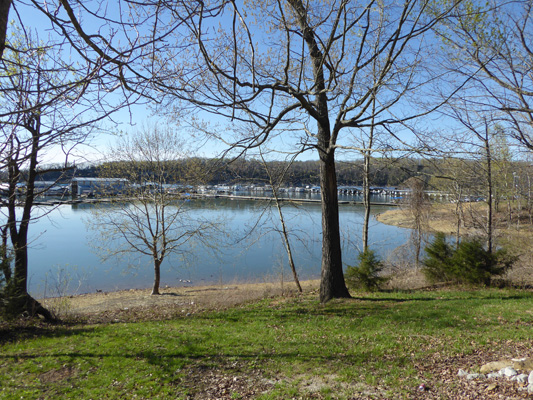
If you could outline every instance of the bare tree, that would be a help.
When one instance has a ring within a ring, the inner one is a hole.
[[[392,125],[396,123],[404,123],[429,110],[415,107],[416,101],[411,101],[406,109],[399,105],[430,79],[428,65],[422,65],[429,41],[423,37],[455,8],[456,1],[439,10],[426,1],[409,0],[399,3],[392,1],[376,1],[304,2],[300,0],[275,1],[240,4],[232,1],[211,4],[168,1],[167,5],[189,30],[178,39],[185,43],[195,43],[194,47],[159,64],[165,79],[154,82],[161,90],[169,94],[165,107],[178,101],[196,105],[197,109],[229,119],[228,128],[210,132],[236,149],[245,149],[275,140],[291,141],[286,132],[294,133],[293,141],[306,143],[317,152],[320,162],[320,182],[322,201],[322,269],[320,299],[325,302],[332,298],[350,296],[344,281],[339,228],[335,152],[347,144],[342,132],[345,128]],[[232,137],[233,126],[252,123],[257,133]],[[379,71],[372,71],[375,65],[379,66]],[[373,102],[377,106],[371,113]]]
[[[453,111],[456,119],[464,128],[466,134],[465,138],[470,137],[469,141],[463,140],[463,146],[469,150],[470,154],[478,159],[476,166],[478,170],[477,176],[481,175],[481,186],[485,192],[485,201],[487,205],[487,209],[484,227],[486,238],[486,244],[487,250],[490,254],[493,248],[494,238],[494,184],[495,178],[494,173],[493,136],[495,132],[496,124],[489,117],[471,111],[467,108],[460,108],[456,103]],[[480,170],[483,173],[479,174]]]
[[[281,229],[280,233],[287,253],[288,262],[292,273],[295,284],[299,292],[303,292],[298,276],[290,242],[289,231],[286,225],[284,215],[282,209],[282,201],[279,193],[281,184],[288,170],[291,168],[294,158],[284,166],[282,171],[272,171],[265,159],[262,151],[259,149],[261,160],[264,167],[267,173],[272,190],[274,200],[278,213]]]
[[[465,226],[465,208],[464,206],[465,198],[471,195],[471,191],[476,189],[473,184],[474,180],[471,166],[474,160],[467,160],[460,158],[454,158],[455,153],[453,149],[446,150],[443,148],[444,155],[439,165],[438,175],[432,176],[429,185],[432,189],[441,191],[446,194],[446,198],[455,205],[453,211],[455,218],[455,238],[456,246],[460,243],[461,237],[461,228]]]
[[[53,319],[52,315],[30,296],[27,289],[28,277],[28,237],[35,197],[41,194],[41,189],[37,189],[35,185],[39,175],[49,170],[41,164],[48,151],[55,152],[64,158],[63,170],[69,167],[69,156],[75,147],[86,140],[95,124],[109,114],[100,112],[94,103],[83,101],[82,96],[91,97],[92,86],[80,84],[79,71],[73,64],[62,60],[60,44],[40,45],[37,39],[33,40],[30,35],[19,35],[14,37],[0,64],[0,95],[2,99],[0,106],[0,115],[4,116],[0,121],[0,171],[6,173],[8,186],[5,220],[2,225],[3,243],[9,237],[14,272],[11,276],[4,274],[7,279],[9,310],[17,315],[25,311],[31,314],[39,313],[49,319]],[[6,259],[6,247],[1,258]],[[94,117],[88,116],[94,112]]]
[[[420,257],[425,237],[425,233],[428,228],[428,224],[429,204],[425,196],[425,181],[420,177],[413,177],[408,180],[408,187],[410,190],[406,200],[407,208],[412,219],[411,241],[414,247],[415,265],[418,268],[420,264]]]
[[[533,76],[531,72],[533,65],[533,3],[529,0],[505,1],[491,0],[485,4],[471,1],[463,3],[464,13],[458,13],[455,18],[448,20],[439,31],[444,40],[449,46],[451,66],[457,73],[473,78],[473,87],[469,88],[471,95],[469,99],[470,107],[477,110],[492,111],[494,121],[503,126],[507,135],[533,151]]]
[[[360,136],[353,139],[359,143],[359,152],[363,157],[362,180],[364,215],[362,233],[362,248],[365,253],[369,248],[369,231],[371,216],[371,211],[372,207],[371,200],[372,171],[374,166],[375,154],[385,155],[388,150],[388,146],[381,140],[380,133],[374,123],[374,116],[369,127],[360,131]],[[376,100],[374,97],[371,113],[376,112]]]
[[[15,272],[21,299],[29,299],[25,286],[28,266],[26,243],[34,197],[37,193],[33,181],[42,171],[42,159],[45,152],[56,145],[68,156],[71,144],[82,140],[87,133],[86,128],[105,119],[112,123],[111,115],[118,109],[150,97],[149,87],[156,71],[151,67],[162,46],[171,46],[163,39],[181,24],[170,18],[165,19],[165,32],[161,29],[160,18],[165,18],[157,10],[166,10],[154,3],[138,4],[127,1],[109,2],[101,1],[73,2],[66,0],[43,2],[37,0],[23,1],[0,1],[0,54],[2,61],[1,81],[3,101],[0,113],[2,134],[0,171],[9,175],[9,215],[15,212],[17,182],[27,181],[24,191],[25,202],[21,217],[10,216],[7,223],[13,244]],[[29,44],[38,29],[46,31],[46,41],[37,45]],[[8,16],[14,18],[22,28],[16,33],[8,22]],[[44,17],[27,21],[36,12]],[[60,59],[67,52],[69,57]]]
[[[189,202],[191,197],[183,193],[186,184],[191,184],[192,177],[183,170],[179,160],[190,155],[179,135],[168,128],[155,126],[150,128],[146,127],[129,137],[124,137],[113,149],[109,158],[115,161],[107,165],[103,176],[128,179],[131,185],[120,198],[110,206],[105,204],[96,207],[90,225],[97,233],[103,258],[114,257],[123,254],[145,255],[152,260],[154,273],[152,295],[160,295],[161,265],[171,255],[182,255],[186,253],[186,245],[193,241],[201,241],[206,247],[216,247],[210,235],[216,227],[216,222],[192,217]]]

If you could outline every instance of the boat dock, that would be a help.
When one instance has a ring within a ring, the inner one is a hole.
[[[44,200],[39,199],[33,202],[33,206],[50,206],[67,205],[86,204],[109,203],[120,201],[122,202],[135,201],[135,198],[127,198],[118,196],[116,197],[84,197],[73,199],[60,199],[48,198]],[[198,194],[194,194],[182,195],[176,194],[175,198],[198,199],[226,199],[239,201],[240,200],[273,202],[277,201],[274,197],[226,194],[206,194],[208,193]],[[304,203],[311,203],[320,204],[321,200],[317,199],[293,198],[285,197],[279,197],[278,202],[290,202],[299,204]],[[364,205],[362,201],[344,200],[339,200],[339,205]],[[399,206],[398,202],[371,202],[371,206]],[[4,205],[0,203],[0,207]]]

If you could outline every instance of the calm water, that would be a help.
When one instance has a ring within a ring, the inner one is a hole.
[[[216,199],[212,200],[194,200],[189,203],[189,214],[193,217],[207,218],[218,223],[223,232],[214,237],[215,251],[203,245],[191,243],[184,257],[170,256],[162,265],[161,286],[174,286],[273,280],[292,280],[282,240],[278,232],[279,222],[276,206],[268,207],[265,203],[242,200]],[[93,218],[94,205],[82,204],[54,208],[40,207],[35,210],[34,215],[46,215],[34,222],[30,229],[31,243],[29,253],[30,292],[36,296],[54,296],[60,292],[69,294],[122,289],[151,287],[153,280],[153,268],[149,259],[137,256],[102,262],[95,248],[101,242],[98,232],[88,228],[87,222]],[[319,204],[304,203],[299,207],[287,206],[283,208],[288,227],[291,232],[291,243],[295,260],[301,280],[319,277],[320,271],[321,230],[320,225],[321,217]],[[343,261],[347,264],[353,264],[361,245],[361,233],[363,218],[363,206],[341,205],[340,216],[343,244]],[[371,224],[370,237],[371,247],[384,258],[396,247],[405,243],[409,235],[408,230],[382,224],[374,220]],[[373,206],[373,214],[385,211],[389,207]]]

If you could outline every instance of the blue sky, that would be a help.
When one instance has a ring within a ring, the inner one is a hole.
[[[96,132],[92,141],[84,146],[80,146],[78,152],[84,156],[78,159],[81,161],[85,159],[93,162],[97,162],[105,159],[107,147],[115,142],[115,138],[112,134],[102,133],[106,131],[123,134],[128,133],[140,128],[143,124],[159,124],[167,122],[164,117],[153,116],[149,107],[142,105],[134,105],[128,109],[124,109],[114,114],[113,121],[104,122],[101,130]],[[41,39],[45,40],[50,33],[51,22],[39,12],[16,1],[16,6],[22,19],[23,25],[28,29],[34,29],[38,31]],[[206,142],[198,155],[210,157],[218,155],[224,148],[220,143]],[[204,118],[222,129],[227,129],[227,124],[210,115],[204,115]],[[428,130],[433,125],[441,127],[443,123],[429,117],[424,124]],[[339,158],[357,158],[359,154],[352,152],[338,152]],[[318,159],[316,151],[310,151],[301,156],[300,159]],[[49,160],[63,159],[61,152],[49,152]],[[288,140],[284,142],[279,141],[275,144],[281,148],[288,148],[292,142]],[[398,133],[406,140],[409,136],[407,131]],[[17,19],[13,11],[10,15],[10,19]],[[91,27],[88,21],[84,21],[84,27]],[[110,15],[116,14],[116,10],[109,10]],[[177,127],[182,130],[186,132],[186,127]],[[349,133],[345,131],[342,135],[349,136]],[[116,6],[114,2],[109,3]]]

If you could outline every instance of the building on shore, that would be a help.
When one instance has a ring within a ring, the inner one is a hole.
[[[117,195],[125,192],[129,185],[129,180],[122,178],[73,178],[71,185],[72,197],[83,196],[110,195]]]

